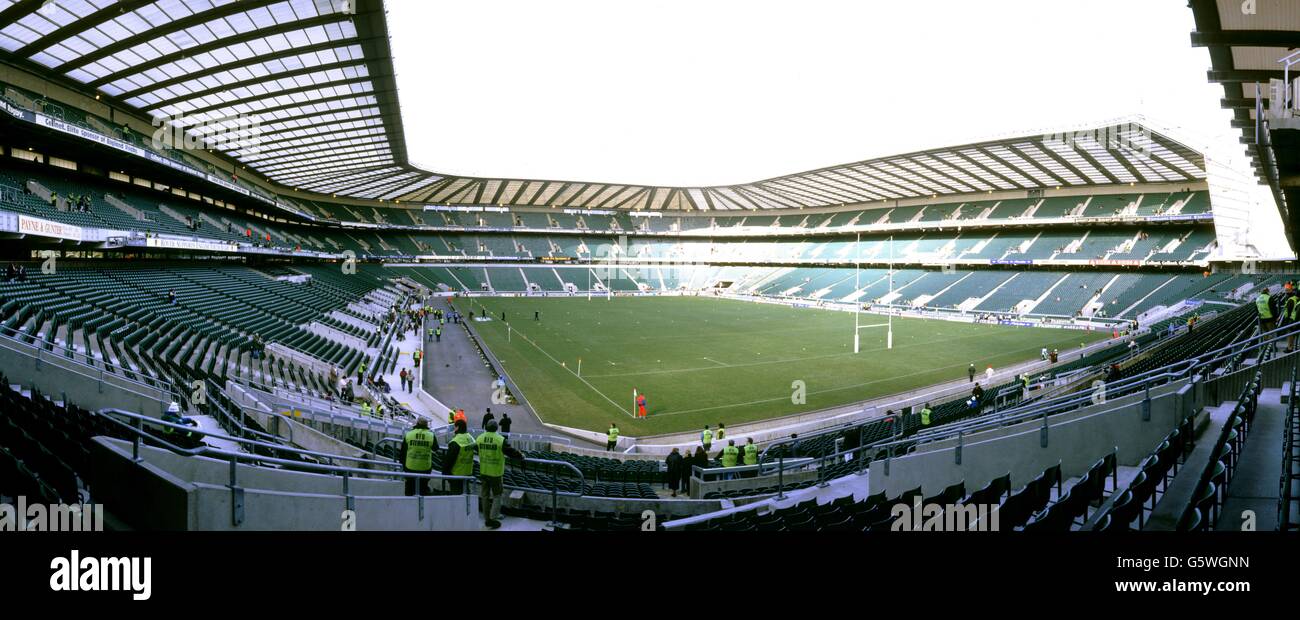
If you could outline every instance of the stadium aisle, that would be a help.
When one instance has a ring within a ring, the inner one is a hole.
[[[1214,529],[1222,531],[1240,531],[1242,524],[1241,514],[1249,509],[1256,515],[1255,527],[1259,531],[1274,531],[1278,528],[1279,485],[1282,457],[1282,443],[1276,439],[1282,436],[1287,407],[1282,402],[1282,389],[1265,388],[1260,395],[1258,408],[1240,458],[1235,467],[1220,513],[1222,517]]]
[[[556,434],[552,430],[544,426],[528,408],[522,405],[492,404],[493,383],[498,377],[484,365],[477,349],[463,326],[448,324],[443,330],[441,342],[428,342],[426,348],[426,362],[423,366],[421,379],[429,394],[439,401],[451,407],[464,409],[469,418],[471,427],[479,427],[485,411],[490,407],[498,420],[503,412],[509,414],[512,420],[512,432],[536,434]],[[409,363],[409,354],[405,359]]]
[[[414,372],[414,363],[412,353],[421,346],[416,329],[406,332],[406,337],[400,341],[394,340],[393,345],[397,350],[397,361],[389,373],[384,374],[383,378],[391,388],[391,395],[416,414],[429,417],[433,424],[445,423],[446,413],[445,408],[437,407],[432,399],[420,397],[420,391],[423,385],[423,377],[417,378],[414,384],[412,392],[408,393],[401,389],[400,373],[403,369]]]

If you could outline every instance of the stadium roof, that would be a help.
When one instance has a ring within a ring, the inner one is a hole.
[[[1284,224],[1293,237],[1300,228],[1300,214],[1288,208],[1296,187],[1288,187],[1285,178],[1300,175],[1300,137],[1294,129],[1278,131],[1285,123],[1265,121],[1257,127],[1257,110],[1269,110],[1270,79],[1283,80],[1285,75],[1282,60],[1300,47],[1300,3],[1271,1],[1244,3],[1239,0],[1190,0],[1197,28],[1190,37],[1193,45],[1208,48],[1212,66],[1207,76],[1210,82],[1221,84],[1225,92],[1220,104],[1233,112],[1232,127],[1241,129],[1241,140],[1260,180],[1269,184],[1281,211]]]
[[[738,185],[688,188],[585,182],[461,177],[420,170],[407,159],[383,0],[0,0],[0,48],[14,61],[148,115],[175,120],[238,161],[286,187],[349,197],[420,202],[654,210],[724,210],[796,208],[997,191],[1204,180],[1204,155],[1140,124],[1116,125],[1062,137],[1045,135],[1003,139],[879,158]],[[255,120],[253,141],[241,116]]]

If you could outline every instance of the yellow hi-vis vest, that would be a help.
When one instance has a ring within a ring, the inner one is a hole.
[[[610,443],[614,443],[618,440],[620,432],[617,427],[611,427],[607,433],[607,438]]]
[[[481,476],[498,478],[503,476],[505,467],[505,458],[503,450],[504,439],[496,432],[484,432],[475,439],[479,456],[480,472]]]
[[[748,465],[756,465],[758,461],[758,447],[754,444],[747,444],[744,448],[743,464]]]
[[[931,422],[931,418],[932,410],[928,408],[923,408],[920,413],[921,423],[922,426],[928,426]]]
[[[737,465],[739,450],[734,446],[729,446],[723,449],[722,463],[723,467],[733,467]]]
[[[1288,297],[1284,305],[1284,313],[1287,319],[1293,321],[1300,315],[1300,298],[1293,294]]]
[[[466,432],[454,435],[451,441],[455,443],[459,446],[459,452],[451,470],[451,475],[460,476],[468,476],[473,474],[473,460],[474,448],[476,445],[474,438]]]
[[[725,429],[721,428],[719,428],[716,434],[716,439],[720,441],[724,439],[725,439]]]
[[[712,432],[708,429],[705,429],[702,434],[702,440],[701,440],[703,444],[711,444],[713,436]]]
[[[405,434],[406,449],[405,466],[407,470],[422,472],[430,471],[433,466],[433,447],[436,441],[434,434],[429,429],[412,429]]]
[[[371,416],[371,410],[370,406],[368,402],[363,402],[361,405],[361,410],[363,415],[369,417]]]
[[[1257,310],[1260,318],[1265,320],[1273,318],[1273,316],[1270,304],[1271,298],[1267,291],[1259,295],[1256,299]]]

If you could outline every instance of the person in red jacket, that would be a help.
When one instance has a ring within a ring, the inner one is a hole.
[[[647,415],[647,410],[646,406],[647,400],[645,394],[641,393],[642,394],[638,394],[636,403],[638,410],[638,417],[645,418]]]

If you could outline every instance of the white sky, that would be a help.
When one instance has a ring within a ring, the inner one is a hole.
[[[742,183],[872,157],[1143,115],[1227,167],[1214,167],[1247,182],[1252,177],[1228,113],[1219,106],[1223,88],[1207,82],[1208,52],[1189,44],[1195,21],[1184,3],[1129,0],[928,0],[924,1],[748,0],[388,0],[389,20],[407,141],[413,163],[432,171],[462,175],[688,186]],[[1240,181],[1249,198],[1239,208],[1248,213],[1251,242],[1276,251],[1278,219],[1269,194]]]

